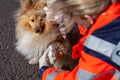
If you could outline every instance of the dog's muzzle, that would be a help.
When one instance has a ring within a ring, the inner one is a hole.
[[[35,33],[40,33],[40,34],[44,32],[45,28],[45,23],[42,23],[40,26],[35,28]]]

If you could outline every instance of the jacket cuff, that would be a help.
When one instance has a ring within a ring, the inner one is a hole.
[[[42,76],[45,70],[51,67],[46,66],[42,66],[39,71],[38,77],[39,76],[41,79],[42,77]]]

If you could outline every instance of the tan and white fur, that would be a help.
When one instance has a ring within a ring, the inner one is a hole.
[[[21,9],[17,12],[17,16],[18,20],[17,18],[16,31],[16,40],[17,38],[16,49],[21,52],[20,53],[26,57],[26,59],[29,59],[29,63],[32,64],[37,63],[37,62],[42,55],[42,54],[46,48],[48,43],[49,43],[49,38],[54,36],[44,36],[47,35],[50,33],[49,30],[47,34],[47,31],[49,27],[45,27],[45,25],[47,25],[47,23],[45,24],[44,22],[40,22],[40,20],[44,20],[44,15],[43,10],[41,4],[40,5],[40,6],[35,3],[37,2],[30,0],[22,0],[21,3]],[[37,29],[40,30],[41,30],[39,33],[36,33]],[[42,30],[40,29],[42,29],[43,26],[45,28]]]
[[[46,17],[44,10],[45,9],[43,9],[46,4],[44,1],[45,0],[22,0],[21,3],[21,8],[17,11],[16,16],[16,40],[17,38],[16,47],[17,51],[24,56],[25,56],[26,59],[28,59],[30,64],[37,64],[39,60],[43,54],[46,49],[47,49],[50,44],[54,44],[58,46],[58,50],[55,51],[61,51],[65,54],[67,53],[71,53],[71,46],[69,42],[70,41],[65,41],[61,36],[59,31],[58,25],[54,25],[50,23],[45,21]],[[57,60],[55,64],[58,66],[55,66],[60,68],[65,65],[70,66],[68,67],[73,68],[72,62],[74,65],[74,63],[71,57],[71,54],[66,54],[68,55],[65,55],[60,59]],[[67,63],[70,62],[72,63]]]

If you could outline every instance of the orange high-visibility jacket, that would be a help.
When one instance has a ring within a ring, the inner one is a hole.
[[[75,67],[73,71],[66,71],[54,68],[51,68],[45,67],[43,70],[42,76],[42,80],[120,80],[120,1],[117,2],[112,4],[105,12],[100,15],[92,27],[86,33],[86,29],[85,29],[80,26],[79,25],[79,30],[83,33],[85,34],[84,37],[79,40],[78,44],[73,47],[73,51],[72,56],[73,58],[77,58],[81,57],[79,61],[79,64]]]

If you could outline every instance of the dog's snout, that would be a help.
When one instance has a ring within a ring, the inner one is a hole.
[[[37,28],[35,28],[35,32],[38,33],[41,31]]]
[[[34,30],[35,33],[39,33],[42,34],[44,32],[45,28],[45,23],[41,23],[40,25],[35,27]]]

